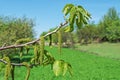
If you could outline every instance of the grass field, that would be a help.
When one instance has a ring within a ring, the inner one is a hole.
[[[73,71],[74,73],[72,77],[71,77],[69,73],[67,73],[63,78],[62,76],[56,77],[55,76],[52,71],[50,66],[48,66],[42,67],[44,66],[39,67],[35,67],[31,70],[30,79],[31,80],[120,80],[120,61],[118,60],[113,59],[106,57],[101,57],[97,55],[91,54],[84,52],[80,52],[79,50],[75,50],[64,48],[62,49],[62,53],[60,56],[58,53],[58,49],[56,48],[52,48],[46,47],[46,49],[50,51],[56,59],[62,59],[68,62],[72,65]],[[26,69],[23,67],[16,67],[15,76],[16,79],[14,80],[24,80],[25,75],[26,73]],[[0,72],[0,80],[4,80],[3,77],[4,73]]]
[[[86,52],[94,53],[98,55],[103,57],[107,57],[116,59],[120,59],[120,43],[97,43],[99,44],[91,43],[93,44],[83,45],[77,44],[76,47],[76,49],[83,51],[88,51]]]

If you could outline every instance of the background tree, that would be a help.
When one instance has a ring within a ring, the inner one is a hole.
[[[98,31],[96,25],[92,23],[89,23],[89,24],[79,30],[76,31],[77,38],[79,43],[85,44],[90,43],[97,39],[98,37]]]
[[[34,33],[33,26],[34,28],[34,23],[32,19],[29,19],[25,17],[21,18],[12,18],[7,16],[5,17],[1,17],[0,20],[0,46],[2,46],[5,42],[6,45],[10,45],[15,43],[18,39],[25,38],[34,38]]]
[[[111,27],[106,28],[106,35],[107,39],[111,42],[120,42],[120,20],[119,20],[112,22],[113,23],[109,26]]]
[[[117,36],[116,33],[118,33],[118,31],[117,32],[114,29],[117,29],[120,26],[116,24],[120,24],[118,23],[120,19],[119,16],[116,10],[115,10],[115,8],[111,8],[108,11],[106,15],[104,15],[103,19],[99,23],[98,27],[99,27],[99,33],[100,33],[100,36],[102,38],[103,41],[114,41],[115,39],[114,38],[116,38],[114,37],[115,35]],[[113,36],[114,38],[112,38]],[[110,34],[113,34],[113,35]],[[116,26],[118,26],[116,27]],[[112,30],[113,29],[113,31]],[[116,25],[116,26],[115,25]],[[114,32],[113,31],[114,31]],[[115,33],[115,34],[114,34]],[[113,35],[114,35],[114,36]],[[111,37],[111,38],[110,37]],[[116,37],[117,38],[117,37]],[[113,39],[113,40],[112,40]]]

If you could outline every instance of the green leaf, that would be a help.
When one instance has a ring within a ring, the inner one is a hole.
[[[58,76],[62,74],[64,77],[65,73],[66,75],[67,69],[72,77],[73,71],[72,73],[72,68],[70,64],[62,60],[56,60],[53,65],[53,70],[55,75]]]
[[[62,62],[58,60],[56,60],[53,65],[53,71],[56,76],[59,76],[62,72]]]
[[[74,24],[74,21],[76,17],[76,7],[72,7],[70,14],[69,20],[70,24]]]
[[[82,6],[78,5],[79,6],[77,6],[79,10],[80,8],[82,12],[87,12]]]
[[[75,6],[71,4],[72,5],[68,4],[70,5],[66,5],[63,10],[63,11],[65,14],[65,16],[69,14],[67,13],[70,13],[69,17],[65,20],[68,20],[69,24],[69,26],[65,28],[65,32],[72,32],[74,29],[75,21],[78,28],[79,30],[83,25],[88,23],[89,18],[91,18],[91,15],[81,6],[80,5],[76,6]]]
[[[87,20],[84,18],[83,17],[83,22],[84,24],[88,24]]]
[[[66,26],[64,29],[65,32],[69,32],[70,30],[70,26]]]
[[[63,77],[65,75],[68,69],[68,65],[69,64],[65,63],[63,65]]]
[[[78,6],[78,9],[81,14],[82,14],[88,21],[90,17],[91,19],[91,15],[81,6]]]
[[[74,29],[73,25],[70,26],[70,25],[66,27],[65,27],[64,31],[67,32],[72,32]]]
[[[77,14],[77,17],[78,21],[76,22],[80,23],[81,19],[81,16],[79,12],[75,13]]]
[[[73,72],[72,67],[68,62],[68,70],[71,76],[73,75]]]
[[[78,19],[77,17],[76,22],[76,24],[79,30],[81,28],[82,26],[81,20],[79,23]]]
[[[35,63],[35,58],[32,58],[30,62],[31,63]]]
[[[50,64],[54,64],[53,63],[55,60],[53,56],[47,51],[45,49],[44,53],[45,51],[46,60],[44,60],[44,63],[46,63],[46,62]]]
[[[79,12],[75,13],[77,14],[76,23],[76,24],[79,30],[81,28],[83,24],[82,20],[83,18],[81,13]]]
[[[68,25],[70,25],[70,31],[68,32],[72,32],[74,29],[74,24],[72,23]]]
[[[22,58],[23,52],[20,52],[20,58]]]
[[[67,5],[63,8],[62,12],[66,15],[64,16],[68,15],[68,14],[71,10],[71,8],[75,5],[71,4],[65,4]]]

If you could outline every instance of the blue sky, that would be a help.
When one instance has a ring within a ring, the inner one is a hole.
[[[64,4],[71,3],[78,5],[81,5],[87,10],[91,13],[92,17],[92,20],[90,21],[95,21],[96,24],[108,10],[111,7],[115,7],[118,12],[120,12],[120,0],[0,0],[0,16],[7,16],[20,17],[25,16],[29,18],[31,18],[35,21],[35,25],[36,24],[34,28],[36,32],[36,36],[38,37],[40,33],[43,33],[41,32],[46,31],[58,25],[62,22],[64,22],[63,14],[62,12],[62,8],[66,5]]]

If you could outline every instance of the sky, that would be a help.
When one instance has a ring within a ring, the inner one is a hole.
[[[94,21],[97,24],[102,17],[106,14],[109,8],[113,7],[118,11],[116,12],[120,12],[120,0],[0,0],[0,16],[6,16],[21,17],[26,16],[28,18],[32,18],[34,20],[35,24],[34,28],[36,35],[36,37],[40,37],[38,36],[44,31],[48,31],[48,30],[57,26],[61,23],[64,22],[64,17],[62,16],[64,16],[62,12],[63,7],[67,4],[71,3],[77,5],[81,5],[91,14],[92,18],[90,21]]]

